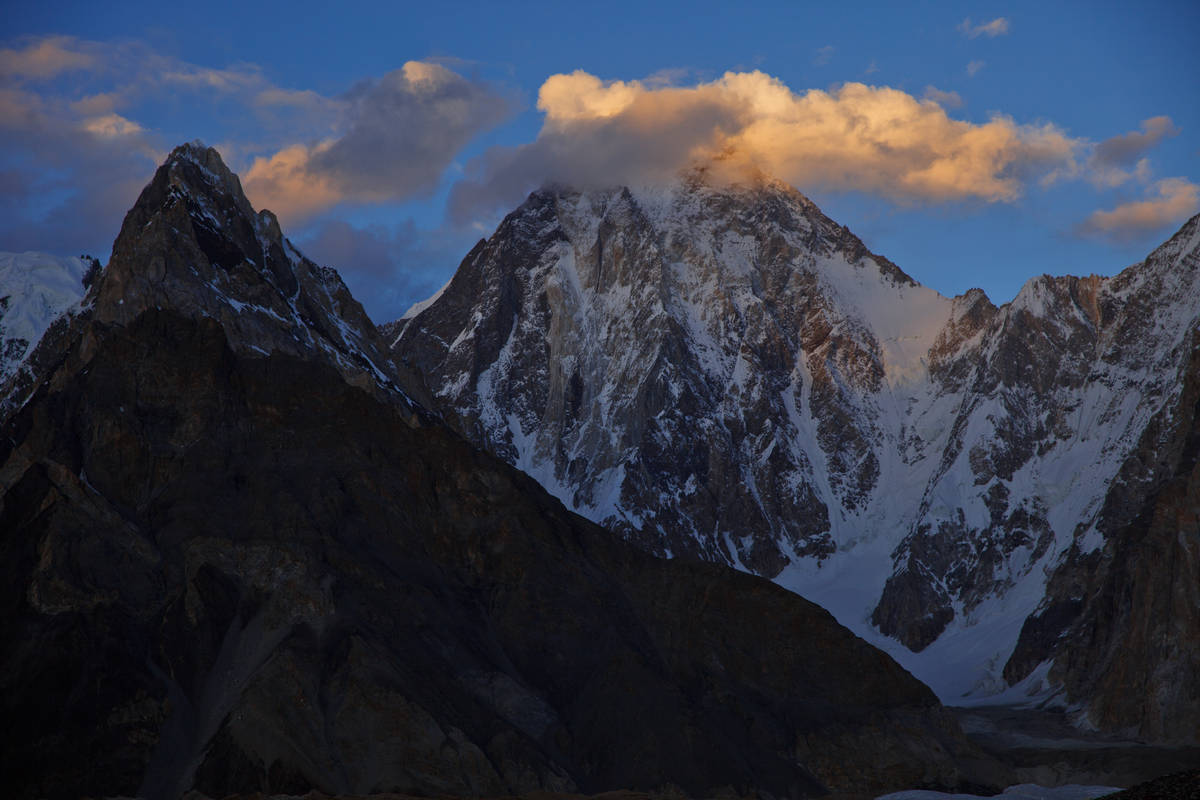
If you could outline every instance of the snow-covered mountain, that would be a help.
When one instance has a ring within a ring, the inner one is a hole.
[[[785,184],[762,179],[727,188],[694,169],[669,186],[581,192],[559,187],[536,192],[470,253],[440,295],[388,328],[395,352],[421,370],[444,412],[466,435],[527,472],[572,508],[656,553],[725,562],[764,575],[826,606],[855,632],[884,647],[952,703],[987,701],[1014,684],[1007,697],[1050,696],[1091,709],[1095,692],[1073,688],[1061,664],[1067,650],[1044,643],[1017,665],[1009,656],[1031,650],[1027,619],[1042,619],[1067,565],[1096,559],[1123,536],[1160,475],[1152,464],[1132,478],[1129,459],[1179,438],[1157,421],[1179,408],[1200,317],[1200,217],[1145,261],[1112,278],[1036,278],[999,309],[978,289],[952,299],[920,286]],[[1156,736],[1198,738],[1195,726],[1153,731],[1154,725],[1107,720],[1108,728],[1131,724]],[[1117,501],[1112,491],[1131,479],[1142,482]],[[1073,621],[1088,602],[1076,596]],[[1163,441],[1146,443],[1153,428]]]
[[[12,253],[0,252],[0,384],[5,383],[27,358],[55,319],[81,300],[85,291],[83,280],[91,264],[82,258],[65,258],[37,252]]]

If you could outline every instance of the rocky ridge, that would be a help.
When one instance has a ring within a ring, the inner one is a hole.
[[[394,348],[423,373],[445,416],[467,436],[537,479],[564,503],[655,553],[723,562],[764,575],[823,604],[855,631],[886,648],[950,702],[978,701],[1020,682],[1019,698],[1054,696],[1087,712],[1119,689],[1068,677],[1068,643],[1046,644],[1080,618],[1052,598],[1071,591],[1067,574],[1138,535],[1128,526],[1164,476],[1182,428],[1166,424],[1182,401],[1194,330],[1200,315],[1197,218],[1149,258],[1112,278],[1037,277],[1001,308],[976,289],[952,300],[920,286],[789,187],[769,179],[722,187],[695,169],[668,187],[630,187],[582,192],[554,186],[535,193],[467,256],[446,289],[412,316],[386,327]],[[1166,736],[1158,721],[1121,714],[1095,716],[1096,724],[1132,726],[1148,737]],[[1154,692],[1161,689],[1173,657],[1151,656]],[[1182,713],[1200,719],[1200,702],[1193,696]],[[1190,617],[1182,640],[1200,641]],[[1187,562],[1180,585],[1200,576]]]
[[[918,785],[1000,787],[1007,773],[973,746],[927,688],[812,604],[761,579],[714,565],[654,559],[563,508],[530,479],[463,440],[419,406],[420,382],[407,377],[333,271],[315,266],[290,247],[267,212],[254,213],[214,150],[190,144],[173,151],[127,216],[109,263],[78,309],[54,325],[31,356],[27,382],[13,385],[0,424],[0,707],[9,721],[0,749],[7,790],[18,796],[132,795],[163,799],[198,792],[493,794],[675,787],[693,796],[725,792],[799,798],[831,790],[875,792]]]

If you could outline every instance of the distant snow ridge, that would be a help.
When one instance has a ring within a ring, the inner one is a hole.
[[[568,506],[663,555],[700,557],[763,574],[825,606],[853,631],[886,648],[949,703],[977,702],[1009,688],[1004,669],[1026,621],[1046,598],[1048,576],[1066,560],[1087,558],[1106,542],[1106,496],[1151,424],[1178,404],[1200,308],[1199,220],[1149,258],[1112,279],[1040,277],[1029,282],[1014,301],[997,309],[979,289],[951,299],[919,285],[786,185],[767,179],[735,187],[715,186],[696,170],[670,186],[580,192],[558,187],[536,192],[468,255],[449,284],[394,325],[394,350],[421,370],[445,413],[468,436],[533,476]],[[1054,683],[1036,663],[1007,673],[1026,680],[1020,691],[1046,694]]]
[[[35,252],[14,253],[0,252],[0,384],[10,378],[30,354],[55,319],[81,300],[85,292],[82,281],[89,264],[81,258],[56,256]]]

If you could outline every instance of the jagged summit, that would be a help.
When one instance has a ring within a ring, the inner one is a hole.
[[[777,181],[725,186],[693,171],[672,184],[584,191],[552,186],[537,192],[503,221],[490,241],[474,249],[433,305],[402,323],[394,348],[419,365],[441,389],[443,404],[485,443],[534,474],[570,505],[664,553],[702,556],[774,575],[797,556],[828,557],[837,547],[830,500],[859,514],[883,467],[871,446],[880,416],[893,415],[928,373],[922,359],[953,310],[951,301],[918,284],[820,211],[795,189]],[[778,431],[806,430],[826,442],[833,469],[790,444],[774,446]],[[860,405],[860,396],[882,392],[887,399]],[[795,361],[801,352],[812,356],[803,366]]]
[[[228,169],[218,151],[198,139],[180,145],[173,149],[163,164],[169,170],[185,162],[201,168],[201,173],[212,186],[222,192],[245,199],[238,176]],[[249,207],[248,200],[245,205]]]
[[[684,234],[724,223],[735,217],[745,229],[754,225],[806,232],[811,238],[810,244],[846,254],[850,263],[856,264],[868,257],[895,281],[916,286],[916,281],[887,259],[872,252],[849,229],[826,216],[817,205],[791,184],[760,171],[727,176],[705,165],[695,165],[680,171],[672,181],[621,186],[604,189],[581,190],[567,185],[551,184],[532,194],[527,202],[536,203],[545,198],[560,198],[569,201],[586,195],[592,204],[611,202],[611,197],[629,197],[646,218],[670,233]]]
[[[232,346],[264,354],[278,352],[308,357],[313,350],[335,364],[349,382],[372,391],[389,386],[420,401],[426,398],[419,382],[392,361],[374,326],[334,269],[313,264],[284,237],[275,216],[268,211],[255,212],[241,187],[216,150],[196,141],[176,147],[156,173],[126,217],[95,297],[97,319],[125,323],[149,308],[169,307],[183,314],[219,319]]]
[[[256,220],[256,225],[270,241],[281,241],[283,237],[276,214],[266,208],[255,213],[244,193],[239,177],[227,167],[218,151],[198,139],[178,146],[173,150],[163,164],[168,170],[174,184],[186,192],[206,195],[212,192],[230,197],[242,215]],[[203,184],[195,184],[196,172],[182,168],[185,163],[199,168],[199,175],[203,180]]]
[[[125,217],[109,261],[81,302],[89,318],[107,324],[125,325],[151,310],[217,321],[232,348],[259,358],[275,353],[328,361],[353,385],[371,392],[386,392],[402,398],[423,415],[432,402],[421,380],[403,363],[395,363],[374,325],[333,268],[315,265],[288,241],[271,211],[254,211],[237,178],[215,150],[196,140],[175,148],[155,173]],[[5,407],[21,403],[35,382],[36,364],[18,373],[15,361],[4,368],[7,374],[17,373],[0,402]],[[31,363],[38,360],[33,340],[23,352]],[[54,343],[50,342],[43,360],[53,361]]]

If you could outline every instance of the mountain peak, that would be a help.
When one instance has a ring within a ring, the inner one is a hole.
[[[308,358],[316,354],[333,362],[350,383],[373,391],[403,388],[403,393],[424,399],[419,384],[404,377],[393,363],[374,326],[334,269],[313,264],[284,237],[275,215],[268,211],[255,212],[236,177],[216,150],[196,141],[176,147],[156,172],[126,217],[96,295],[95,314],[100,321],[127,324],[149,309],[168,310],[188,316],[215,319],[223,325],[229,345],[264,355],[278,352]]]
[[[524,470],[574,510],[661,555],[698,557],[750,569],[827,604],[861,635],[902,641],[908,664],[947,698],[992,692],[1019,631],[991,627],[988,657],[947,669],[956,643],[994,620],[1029,614],[1050,570],[1070,552],[1093,554],[1114,522],[1103,516],[1105,492],[1123,464],[1156,413],[1170,414],[1179,396],[1180,354],[1188,352],[1200,308],[1200,220],[1193,220],[1145,262],[1114,279],[1037,277],[1014,302],[998,308],[977,288],[953,300],[919,285],[788,185],[762,174],[730,180],[711,169],[693,168],[665,182],[584,191],[554,185],[536,193],[466,258],[447,287],[403,322],[392,348],[422,369],[444,413],[467,437]]]
[[[720,560],[774,576],[798,555],[824,558],[835,550],[829,509],[844,502],[856,510],[878,483],[882,462],[868,446],[886,408],[907,403],[909,387],[927,379],[926,355],[952,310],[950,300],[918,284],[823,213],[796,189],[763,173],[733,183],[705,167],[679,172],[672,181],[584,190],[552,185],[532,194],[463,265],[438,298],[404,321],[393,348],[414,356],[431,383],[442,386],[443,409],[483,444],[531,473],[573,508],[662,553]],[[841,473],[826,487],[820,467],[778,434],[815,428]],[[874,398],[887,386],[901,397],[850,409],[855,393]],[[829,410],[829,421],[812,422],[796,415],[809,401]],[[752,469],[723,456],[740,448],[754,452]],[[697,434],[694,421],[705,416],[721,421]]]
[[[711,240],[731,232],[747,239],[774,239],[828,259],[836,254],[856,268],[872,262],[886,282],[900,287],[919,287],[919,283],[890,260],[871,251],[849,228],[827,217],[813,201],[789,183],[762,171],[723,170],[717,165],[696,163],[677,172],[669,179],[583,188],[561,183],[549,183],[530,194],[526,201],[504,221],[509,224],[534,225],[537,237],[550,236],[555,221],[571,241],[595,236],[604,219],[609,230],[631,223],[664,238],[663,244],[684,239]],[[767,262],[745,262],[753,268],[764,268]],[[497,235],[506,229],[503,224]]]
[[[201,166],[217,174],[231,174],[217,150],[207,145],[201,140],[197,139],[176,146],[172,151],[164,163],[168,165],[180,161],[187,161]]]

